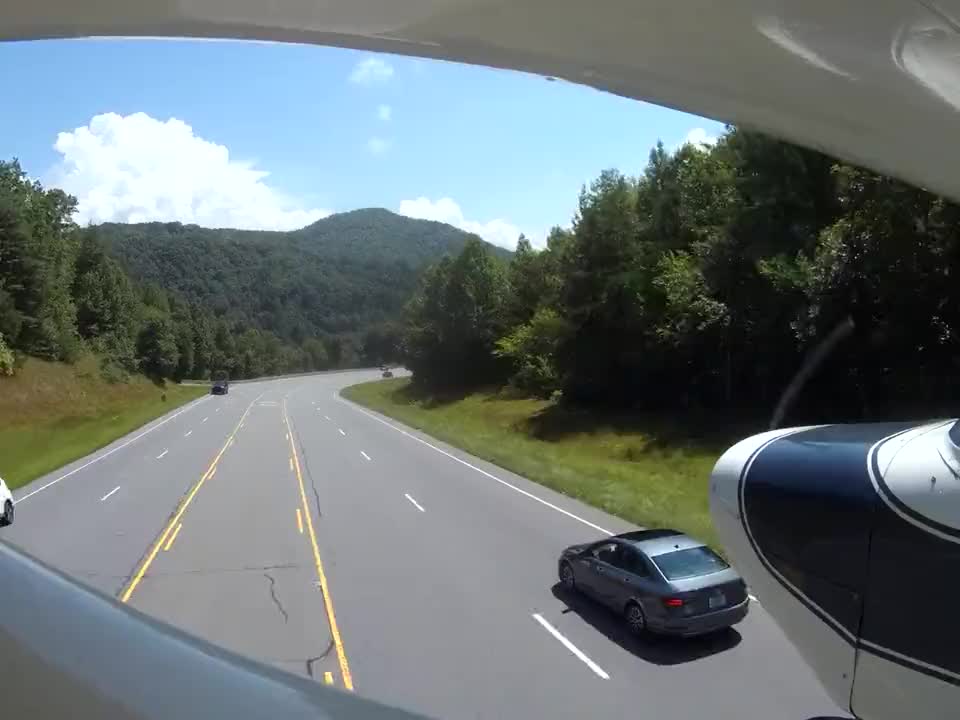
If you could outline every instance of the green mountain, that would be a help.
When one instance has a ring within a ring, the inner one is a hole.
[[[404,217],[383,209],[363,209],[330,216],[293,232],[246,231],[204,228],[177,223],[103,224],[96,229],[109,251],[138,283],[157,285],[207,309],[233,323],[267,330],[285,340],[298,344],[312,335],[351,334],[394,320],[414,289],[422,267],[445,255],[458,253],[471,235],[447,224]],[[509,251],[493,247],[495,254],[509,258]]]
[[[323,255],[362,258],[376,257],[385,262],[402,261],[417,267],[434,262],[445,254],[457,254],[463,247],[469,234],[450,225],[433,221],[412,219],[381,208],[369,208],[335,214],[294,232],[287,233],[293,242],[305,250]],[[491,251],[505,259],[513,254],[502,248],[490,245]]]

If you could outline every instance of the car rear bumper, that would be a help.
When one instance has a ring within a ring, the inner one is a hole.
[[[750,600],[746,598],[743,602],[737,605],[714,612],[686,618],[671,618],[660,627],[651,625],[650,629],[658,633],[683,637],[691,637],[717,631],[731,626],[743,620],[748,612]]]

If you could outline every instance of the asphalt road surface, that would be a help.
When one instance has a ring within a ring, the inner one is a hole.
[[[0,531],[0,537],[139,609],[235,651],[361,695],[438,718],[656,718],[660,720],[796,720],[847,716],[831,704],[812,674],[758,602],[737,629],[718,637],[681,641],[634,641],[607,611],[556,589],[556,558],[563,547],[632,528],[629,524],[456,450],[339,398],[340,388],[380,376],[371,370],[232,385],[228,396],[207,396],[18,491],[16,525]]]

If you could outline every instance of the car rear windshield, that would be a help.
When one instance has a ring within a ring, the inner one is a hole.
[[[681,550],[673,551],[652,557],[652,559],[668,580],[677,580],[706,575],[726,569],[730,566],[708,547],[702,546]]]

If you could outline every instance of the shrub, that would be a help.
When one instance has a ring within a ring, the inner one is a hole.
[[[0,376],[13,376],[15,368],[15,357],[13,351],[9,349],[4,340],[2,334],[0,334]]]

